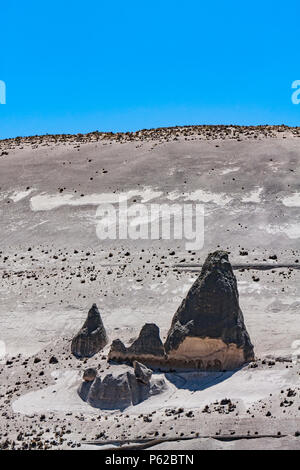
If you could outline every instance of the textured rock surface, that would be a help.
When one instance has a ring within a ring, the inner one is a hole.
[[[165,350],[168,356],[168,363],[174,367],[188,367],[206,370],[218,370],[233,369],[254,358],[253,346],[251,342],[245,326],[242,312],[239,306],[239,299],[236,280],[226,251],[217,251],[208,255],[200,274],[175,314],[165,344]]]
[[[151,379],[152,373],[143,364],[139,364],[138,369],[138,373],[124,366],[121,371],[118,369],[102,377],[97,376],[94,380],[89,382],[83,381],[78,390],[78,394],[84,401],[88,402],[91,406],[103,409],[123,409],[133,405],[137,405],[151,396],[162,393],[166,387],[164,379]],[[140,380],[141,376],[144,381]]]
[[[152,370],[151,370],[144,365],[137,361],[134,361],[133,365],[134,369],[135,376],[138,381],[146,385],[147,384],[150,382],[152,375]]]
[[[97,373],[96,369],[92,368],[91,368],[84,370],[83,379],[87,382],[92,381],[96,378],[97,374]]]
[[[86,357],[91,357],[103,348],[107,344],[108,340],[104,326],[98,309],[95,303],[89,311],[87,318],[83,326],[75,337],[73,338],[71,346],[71,350],[74,355],[79,358]]]
[[[127,348],[125,346],[119,339],[113,341],[108,358],[112,361],[133,363],[136,360],[144,363],[148,365],[159,365],[165,358],[165,353],[163,344],[160,338],[158,325],[151,323],[147,323],[142,328],[138,338]]]

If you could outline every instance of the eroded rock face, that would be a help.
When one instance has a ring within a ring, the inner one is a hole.
[[[167,354],[169,365],[174,368],[195,368],[205,370],[227,370],[234,369],[249,361],[253,360],[254,356],[253,347],[245,326],[242,312],[239,306],[239,298],[236,279],[229,261],[227,252],[217,251],[208,255],[200,274],[175,314],[165,344],[165,350]]]
[[[90,357],[92,356],[104,348],[108,341],[107,335],[97,306],[94,303],[92,307],[89,311],[87,318],[83,326],[75,337],[73,338],[71,346],[71,350],[74,355],[79,358]]]
[[[150,382],[152,375],[152,370],[148,368],[144,365],[137,361],[134,361],[133,364],[135,376],[137,380],[138,381],[146,385]]]
[[[130,406],[132,402],[131,395],[131,391],[127,375],[126,373],[117,374],[109,373],[102,379],[98,376],[92,384],[87,399],[88,403],[94,407],[106,409],[122,409]]]
[[[144,324],[138,338],[127,349],[120,339],[118,339],[113,341],[109,354],[108,359],[117,362],[126,362],[131,364],[135,361],[142,362],[147,365],[158,366],[165,358],[165,354],[164,347],[159,334],[159,328],[154,323]]]
[[[96,376],[94,380],[89,382],[83,381],[78,390],[78,394],[84,401],[88,402],[91,406],[103,409],[124,409],[132,405],[137,405],[151,396],[163,392],[166,387],[164,379],[153,379],[150,371],[141,363],[137,372],[124,366],[122,371],[116,370],[102,377]],[[140,380],[141,376],[144,381]]]

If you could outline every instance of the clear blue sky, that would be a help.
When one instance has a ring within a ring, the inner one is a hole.
[[[277,124],[300,125],[300,106],[291,103],[292,82],[300,78],[300,57],[299,36],[300,26],[298,2],[255,1],[179,1],[175,0],[129,1],[14,1],[1,3],[1,21],[0,30],[1,48],[0,79],[7,83],[7,105],[0,105],[0,138],[47,133],[74,133],[98,130],[126,131],[152,127],[191,124]]]

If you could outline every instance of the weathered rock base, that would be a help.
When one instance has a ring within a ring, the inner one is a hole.
[[[148,367],[154,370],[158,369],[166,364],[166,357],[160,357],[148,355],[123,353],[117,352],[109,352],[108,359],[109,362],[115,362],[119,364],[126,364],[132,366],[135,361],[140,362],[144,364]]]
[[[177,349],[173,349],[167,354],[158,356],[135,353],[131,353],[129,348],[126,348],[120,340],[115,341],[117,347],[112,346],[108,356],[108,361],[121,364],[134,365],[135,361],[141,362],[153,370],[168,371],[181,370],[218,371],[233,370],[238,368],[248,362],[254,361],[254,357],[246,357],[244,349],[238,346],[234,343],[226,344],[222,339],[208,338],[203,338],[187,336]]]
[[[187,337],[180,345],[177,350],[174,350],[167,355],[166,364],[169,364],[172,369],[196,369],[202,371],[214,371],[233,370],[242,366],[246,361],[243,348],[239,348],[234,344],[226,344],[220,339],[191,337]]]
[[[238,369],[249,361],[245,360],[243,348],[239,348],[234,344],[227,345],[220,340],[210,339],[188,338],[179,346],[178,350],[173,351],[167,356],[159,360],[153,357],[137,356],[139,355],[131,356],[120,354],[109,358],[112,361],[121,364],[133,365],[135,361],[140,361],[153,370],[165,371],[184,370],[215,371],[225,371]],[[193,354],[193,350],[197,352],[199,354]],[[199,351],[200,349],[202,353],[200,356]]]
[[[83,381],[78,389],[78,393],[82,400],[88,403],[95,408],[106,409],[118,409],[122,410],[132,405],[136,405],[146,400],[151,396],[161,393],[167,388],[164,379],[156,379],[152,377],[152,371],[148,369],[142,364],[135,364],[134,370],[124,367],[122,371],[118,370],[101,377],[97,376],[93,381]]]

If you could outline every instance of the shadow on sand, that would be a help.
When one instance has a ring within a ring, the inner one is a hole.
[[[166,373],[165,378],[179,389],[183,389],[191,391],[202,391],[213,386],[218,384],[230,378],[237,372],[242,369],[242,367],[231,371],[219,372],[192,371],[188,372]]]

